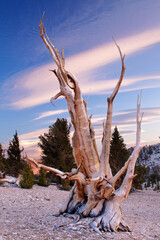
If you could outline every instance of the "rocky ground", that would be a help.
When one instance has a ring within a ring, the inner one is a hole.
[[[47,188],[35,185],[31,190],[16,188],[4,187],[0,187],[0,240],[46,240],[63,239],[67,240],[84,239],[93,239],[91,240],[104,239],[88,227],[89,223],[93,220],[89,218],[83,219],[78,222],[72,219],[61,216],[57,217],[53,215],[57,213],[60,206],[65,200],[69,192],[58,190],[56,186],[50,186]],[[126,201],[122,205],[122,210],[126,220],[129,224],[133,232],[127,233],[118,232],[116,233],[103,233],[103,237],[106,239],[125,240],[131,239],[140,240],[154,240],[152,239],[160,240],[160,192],[150,191],[138,191],[138,192],[130,194]]]

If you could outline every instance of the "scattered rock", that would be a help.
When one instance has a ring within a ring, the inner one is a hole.
[[[0,218],[0,240],[29,240],[27,239],[36,240],[63,240],[61,239],[70,240],[82,239],[83,240],[90,239],[94,240],[101,239],[99,235],[90,229],[89,225],[92,220],[91,218],[80,219],[77,223],[75,217],[57,216],[56,214],[61,205],[68,196],[68,192],[58,190],[56,186],[52,185],[46,188],[35,185],[33,189],[9,188],[0,187],[0,201],[1,205]],[[129,195],[127,200],[122,205],[122,209],[125,219],[129,224],[133,232],[102,233],[104,238],[110,240],[125,240],[132,239],[139,240],[160,239],[160,213],[159,209],[160,197],[159,193],[152,191],[139,191]]]

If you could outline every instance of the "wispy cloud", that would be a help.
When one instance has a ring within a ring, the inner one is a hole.
[[[122,85],[119,92],[125,92],[141,89],[160,87],[160,75],[150,75],[152,76],[126,77],[122,83]],[[84,85],[86,86],[82,86],[82,93],[85,94],[89,94],[90,92],[93,94],[102,94],[111,93],[113,89],[116,85],[117,81],[117,79],[110,79],[108,80],[98,81],[90,83],[92,82],[89,82]],[[134,86],[132,85],[136,83],[137,86],[135,88],[135,84]],[[153,79],[154,80],[156,81],[153,82]],[[148,84],[145,83],[148,82]],[[152,81],[150,81],[151,79]]]
[[[113,128],[115,126],[123,127],[121,126],[126,127],[136,125],[136,109],[129,109],[124,111],[113,113],[112,124]],[[142,107],[141,112],[143,112],[143,124],[151,123],[153,121],[157,121],[157,118],[160,118],[160,107],[155,107],[151,108],[143,108]],[[99,126],[103,126],[103,123],[106,117],[105,115],[103,116],[102,116],[96,115],[98,116],[94,116],[91,120],[93,125],[98,127]]]
[[[89,50],[85,52],[72,57],[66,61],[68,68],[72,70],[73,72],[74,73],[84,72],[98,68],[110,63],[118,59],[119,59],[119,54],[115,46],[112,41],[112,43],[108,43],[100,46],[96,48]],[[160,42],[160,28],[155,28],[157,29],[152,29],[135,35],[120,39],[117,39],[117,42],[119,46],[120,46],[122,50],[127,56],[138,51],[143,50],[147,47],[157,43]]]
[[[134,146],[136,142],[130,139],[133,139],[133,133],[135,136],[136,130],[136,109],[131,109],[122,112],[118,112],[113,114],[113,117],[112,132],[115,126],[118,126],[119,133],[123,136],[127,143],[127,146]],[[25,152],[27,152],[30,156],[35,157],[40,156],[41,152],[40,148],[37,145],[39,141],[39,136],[49,131],[48,130],[47,128],[43,128],[38,130],[20,135],[19,137],[21,145],[25,148]],[[146,132],[145,128],[148,128],[149,124],[155,124],[160,121],[160,108],[156,107],[158,108],[145,108],[140,111],[145,113],[144,114],[142,124],[142,136],[147,133]],[[99,153],[101,149],[101,143],[103,128],[103,122],[105,118],[105,116],[100,116],[98,115],[92,118],[92,124],[95,130],[96,136],[96,140],[98,148]],[[142,146],[145,142],[146,143],[150,141],[148,140],[149,141],[143,140],[147,138],[142,138]],[[70,135],[70,138],[72,138],[73,134],[73,129]]]
[[[40,157],[41,153],[41,149],[38,146],[39,140],[39,136],[44,134],[44,133],[48,132],[48,129],[46,128],[42,128],[44,129],[40,129],[35,131],[30,132],[20,135],[19,134],[20,145],[24,147],[24,149],[25,153],[26,153],[31,157]]]
[[[36,158],[36,157],[40,157],[41,153],[41,149],[38,146],[39,139],[38,137],[48,131],[48,129],[42,128],[44,129],[35,130],[37,131],[30,132],[20,135],[19,136],[20,148],[24,147],[24,152],[21,154],[26,153],[31,157]],[[8,144],[6,141],[3,145],[4,149],[8,149]]]
[[[24,139],[20,140],[21,145],[25,148],[25,149],[32,146],[33,148],[33,146],[37,146],[39,141],[39,139]]]
[[[48,69],[53,69],[54,65],[50,63],[34,69],[27,71],[23,72],[18,75],[13,76],[9,81],[7,88],[7,90],[10,89],[10,93],[11,99],[10,105],[15,108],[21,109],[42,104],[48,102],[52,96],[54,96],[57,92],[58,87],[58,83],[56,79],[53,75],[53,73],[49,72]],[[80,81],[79,82],[82,89],[82,93],[90,93],[103,94],[105,88],[109,91],[114,87],[117,80],[113,79],[100,81],[92,80],[90,76],[93,76],[93,72],[99,68],[103,66],[113,62],[119,58],[119,54],[114,44],[112,43],[109,43],[76,55],[66,59],[66,68],[76,75]],[[147,47],[160,42],[160,29],[158,28],[146,31],[142,33],[121,39],[117,39],[117,41],[124,53],[128,56],[133,53],[143,50]],[[145,81],[152,79],[159,80],[159,76],[148,76],[128,78],[124,81],[122,87],[130,86],[130,89],[122,89],[124,92],[136,88],[130,85],[136,82]],[[11,88],[10,82],[14,83]]]
[[[48,111],[40,113],[38,117],[34,118],[32,121],[38,120],[43,118],[55,115],[58,115],[68,112],[68,109],[62,109],[60,110],[52,111]]]
[[[128,147],[134,146],[136,141],[136,109],[131,109],[122,112],[118,112],[113,114],[112,129],[112,133],[113,131],[115,126],[117,126],[120,133],[123,136],[124,140]],[[160,123],[160,108],[157,107],[153,108],[142,108],[140,112],[144,112],[144,114],[142,122],[142,136],[141,145],[148,144],[151,142],[154,144],[158,141],[154,141],[154,138],[157,138],[158,134],[156,127],[157,126],[155,125]],[[101,143],[103,128],[103,122],[106,116],[102,117],[96,116],[98,117],[93,118],[92,122],[95,130],[96,136],[96,140],[99,153],[101,150]],[[150,128],[150,125],[155,126],[154,133],[156,134],[152,135],[153,129],[154,128]]]
[[[28,139],[33,139],[37,138],[44,133],[48,131],[48,129],[46,128],[42,128],[44,129],[41,129],[27,133],[19,135],[19,139],[21,140]]]
[[[25,155],[26,153],[29,157],[34,158],[40,158],[42,153],[40,148],[38,147],[36,146],[38,145],[34,145],[30,146],[25,147],[24,151],[25,149]]]

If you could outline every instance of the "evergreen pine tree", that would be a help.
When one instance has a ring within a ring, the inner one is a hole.
[[[111,168],[112,170],[113,175],[115,175],[124,165],[128,158],[130,154],[126,147],[126,146],[123,139],[120,135],[118,131],[117,126],[114,129],[114,133],[113,131],[110,147],[110,160],[109,158]],[[120,184],[123,178],[123,175],[118,182],[117,181],[117,188]]]
[[[29,189],[33,187],[34,183],[34,177],[32,169],[30,165],[26,163],[24,163],[24,166],[22,176],[22,180],[20,181],[20,185],[22,188],[26,188]]]
[[[4,151],[1,143],[0,146],[0,171],[5,171],[5,158]]]
[[[63,118],[64,119],[57,119],[57,121],[51,126],[49,126],[49,131],[42,136],[42,135],[39,137],[40,141],[39,145],[41,149],[43,154],[42,156],[42,160],[44,164],[58,169],[62,171],[69,172],[73,168],[75,168],[74,160],[72,152],[72,148],[70,142],[69,137],[71,125],[67,123],[67,120]],[[64,184],[63,183],[60,178],[50,173],[50,179],[62,184]]]
[[[10,141],[8,150],[7,151],[8,155],[7,164],[7,172],[12,175],[16,177],[17,177],[20,172],[23,168],[23,162],[21,156],[21,152],[23,151],[23,147],[21,150],[20,148],[18,135],[16,130],[15,136],[14,134],[12,141]]]
[[[156,166],[152,167],[152,174],[150,174],[149,178],[152,184],[152,188],[155,184],[155,190],[159,190],[159,186],[160,176],[160,166],[158,165],[154,165]]]
[[[148,150],[148,154],[151,154],[149,155],[153,154],[153,150],[152,146],[149,145]]]
[[[49,182],[47,180],[46,175],[46,171],[45,170],[41,168],[40,171],[39,180],[38,181],[38,185],[42,186],[47,187],[49,186]]]
[[[135,168],[135,174],[137,174],[137,175],[133,180],[133,187],[137,189],[141,189],[142,191],[142,185],[145,181],[145,176],[148,174],[149,168],[144,167],[146,166],[140,165],[136,165]]]

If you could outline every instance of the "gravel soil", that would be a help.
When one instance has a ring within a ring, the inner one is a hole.
[[[152,239],[160,240],[160,192],[143,190],[130,194],[127,199],[122,205],[122,211],[126,220],[133,232],[120,232],[112,233],[108,232],[102,233],[103,238],[93,231],[89,226],[89,223],[93,220],[89,218],[82,219],[78,222],[72,219],[61,216],[57,217],[53,215],[58,214],[58,209],[68,196],[68,192],[66,191],[58,190],[56,186],[52,185],[46,188],[35,185],[32,189],[28,190],[26,189],[7,187],[0,187],[0,240],[46,240],[63,239],[67,240],[84,239],[89,239],[94,240],[101,239],[126,240],[130,239],[139,240],[154,240]]]

